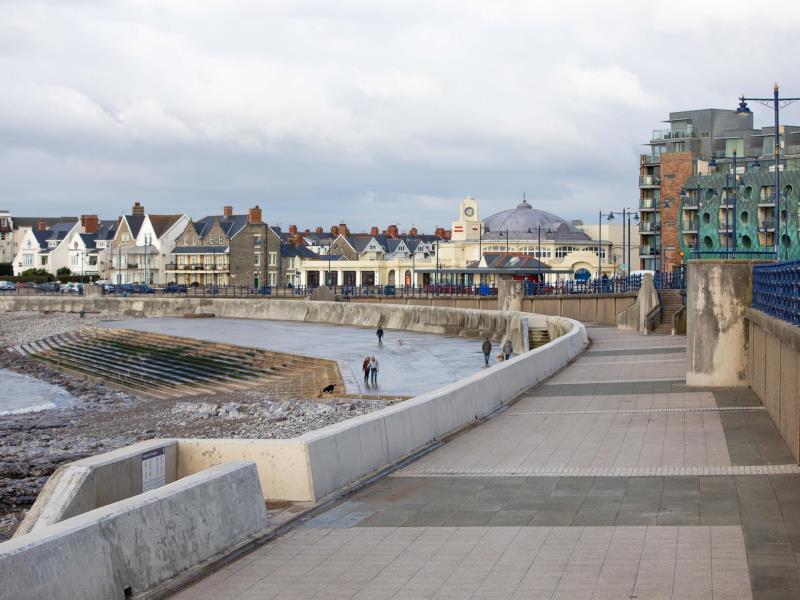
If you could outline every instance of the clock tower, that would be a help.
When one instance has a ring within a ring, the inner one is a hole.
[[[457,241],[459,240],[476,241],[480,238],[480,230],[482,224],[479,218],[477,201],[469,195],[460,204],[459,220],[452,222],[452,240]]]

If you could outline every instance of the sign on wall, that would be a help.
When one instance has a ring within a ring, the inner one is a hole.
[[[145,453],[141,455],[142,463],[142,492],[146,492],[164,486],[166,482],[165,455],[165,448],[160,448]]]

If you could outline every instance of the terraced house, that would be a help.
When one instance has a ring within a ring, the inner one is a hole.
[[[190,219],[184,214],[146,214],[143,206],[137,202],[132,207],[131,214],[120,217],[114,239],[111,245],[110,270],[102,275],[115,283],[133,283],[164,284],[171,280],[165,270],[166,263],[169,262],[176,238],[181,234]]]
[[[259,287],[268,283],[268,262],[271,257],[267,226],[262,220],[262,209],[257,205],[244,214],[234,214],[232,206],[224,206],[222,215],[207,216],[196,221],[189,220],[185,227],[176,238],[176,244],[171,254],[171,260],[166,266],[167,279],[180,284],[204,286],[216,285],[223,286],[231,285]],[[277,261],[279,249],[277,245],[271,251],[275,254],[272,260]]]

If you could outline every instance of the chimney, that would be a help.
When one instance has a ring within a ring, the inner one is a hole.
[[[119,224],[120,226],[122,220],[122,216],[119,216],[117,220],[117,227],[119,227]]]
[[[412,237],[416,237],[418,234],[416,227],[412,227],[408,232],[408,235]]]
[[[375,226],[373,226],[370,231],[370,235],[375,236],[379,235],[379,228]]]
[[[47,230],[47,225],[46,221],[40,220],[37,225],[39,231],[43,231]]]
[[[292,244],[296,247],[300,247],[302,246],[303,238],[300,234],[296,234],[291,238]]]
[[[335,225],[331,226],[330,232],[332,236],[338,236],[339,234],[339,227]]]
[[[341,223],[340,225],[339,223],[339,232],[344,236],[348,236],[350,232],[346,224],[345,223]]]
[[[290,225],[289,229],[289,233],[293,235],[297,234],[298,230],[296,225]]]
[[[317,226],[315,230],[316,234],[322,234],[324,231],[322,227],[321,226]]]
[[[441,239],[445,239],[446,237],[446,233],[445,229],[441,227],[437,227],[435,230],[435,235]]]
[[[144,216],[145,212],[144,211],[144,207],[138,201],[133,204],[132,209],[132,215],[137,216]]]
[[[260,224],[262,221],[262,212],[258,204],[254,208],[249,209],[248,216],[248,224]]]
[[[387,227],[387,235],[392,239],[397,239],[399,234],[398,233],[398,228],[396,225],[392,224]]]
[[[84,230],[85,234],[90,234],[95,233],[99,225],[99,220],[97,215],[81,215],[81,225]]]
[[[225,217],[229,217],[233,216],[233,207],[229,205],[227,205],[223,207],[223,214]]]

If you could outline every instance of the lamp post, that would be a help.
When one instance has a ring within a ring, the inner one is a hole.
[[[630,207],[626,207],[621,211],[609,211],[606,215],[609,222],[614,220],[615,215],[622,215],[623,233],[622,238],[623,242],[622,246],[622,257],[624,262],[626,259],[626,230],[627,232],[627,272],[630,273],[631,269],[630,261],[631,261],[630,243],[631,221],[632,216],[638,221],[639,216],[637,212],[632,211]],[[599,235],[598,244],[602,243],[601,235]],[[598,255],[603,249],[598,245]],[[609,241],[609,253],[611,246]],[[603,215],[601,212],[601,220]],[[627,222],[627,230],[626,227],[626,220]]]
[[[740,96],[736,113],[743,116],[749,116],[752,112],[747,105],[747,101],[755,101],[773,109],[774,121],[774,142],[773,155],[775,163],[774,168],[774,200],[775,234],[774,245],[776,258],[780,259],[780,154],[781,150],[779,125],[780,125],[779,110],[799,100],[799,97],[780,97],[778,84],[774,83],[772,98],[759,98]]]

